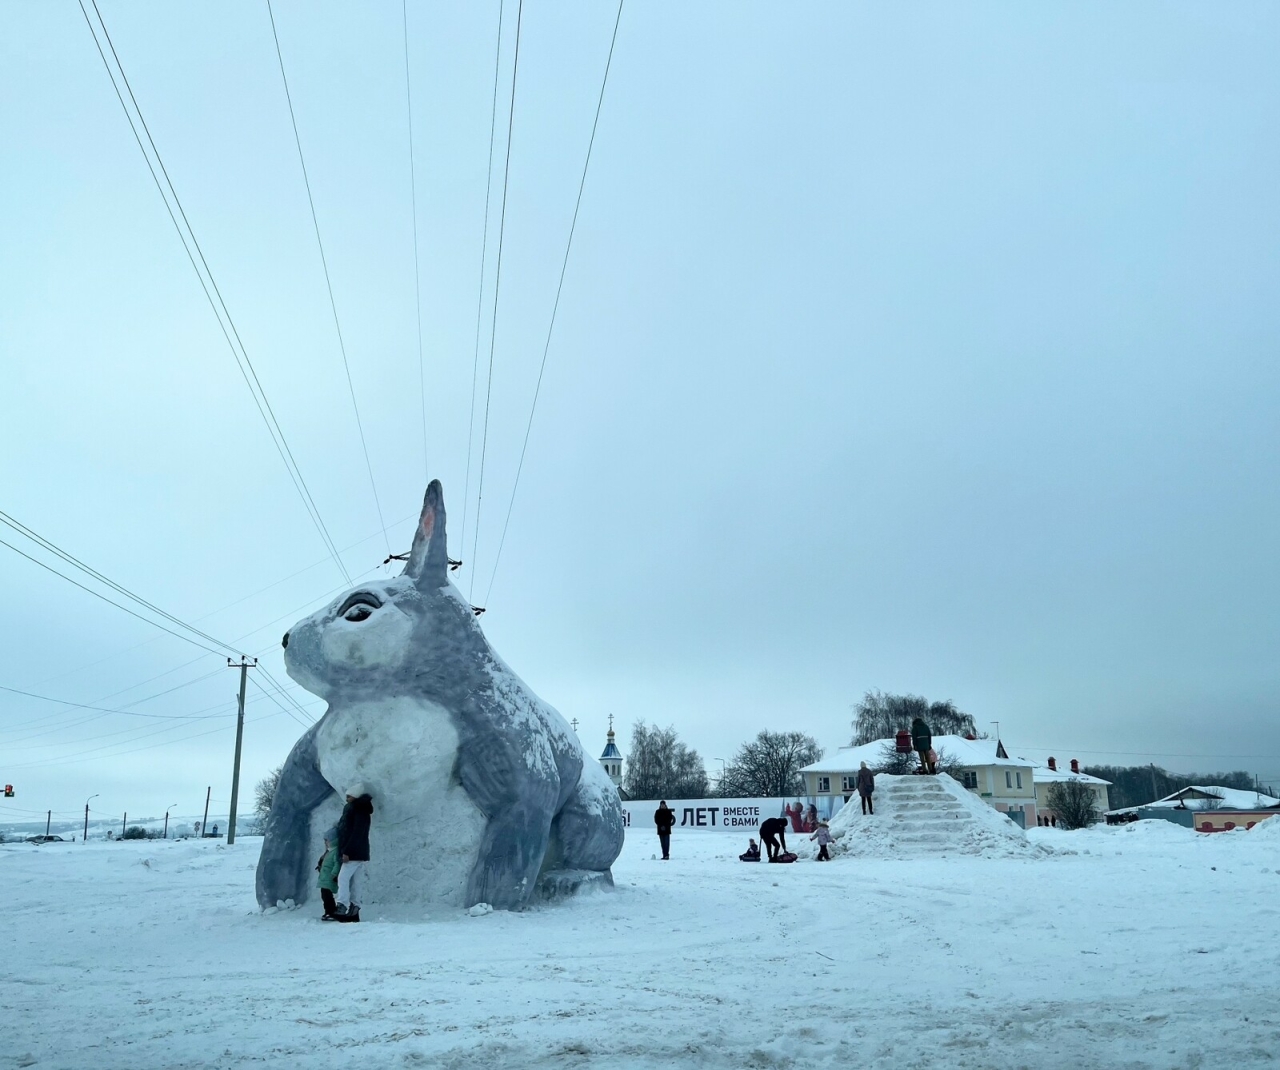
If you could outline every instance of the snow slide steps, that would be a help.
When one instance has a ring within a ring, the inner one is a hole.
[[[875,815],[863,815],[856,795],[831,821],[831,831],[835,841],[833,857],[844,855],[870,858],[925,858],[962,855],[996,857],[1032,856],[1040,853],[1016,824],[944,773],[933,777],[877,775],[874,797]]]

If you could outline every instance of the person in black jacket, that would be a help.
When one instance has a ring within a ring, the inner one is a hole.
[[[919,756],[922,772],[932,774],[936,772],[936,766],[930,759],[930,752],[932,748],[932,734],[928,725],[921,717],[913,718],[911,728],[912,746]]]
[[[338,846],[341,859],[337,911],[338,919],[345,922],[358,922],[364,879],[364,872],[370,856],[369,835],[373,806],[370,795],[362,784],[354,784],[346,791],[346,803],[338,826]]]
[[[861,800],[862,814],[874,814],[873,794],[874,790],[874,774],[869,768],[867,762],[863,761],[856,777],[856,788]]]
[[[654,820],[662,850],[662,860],[669,860],[670,835],[675,823],[675,812],[668,807],[666,801],[662,800],[654,815]]]
[[[785,832],[789,823],[783,818],[765,819],[760,826],[760,836],[762,841],[766,846],[769,862],[775,862],[779,854],[787,850],[785,842]]]

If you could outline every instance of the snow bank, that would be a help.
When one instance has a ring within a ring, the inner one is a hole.
[[[1030,842],[1022,829],[949,776],[893,776],[883,774],[876,776],[875,815],[862,815],[860,806],[848,805],[830,821],[837,855],[889,858],[915,858],[957,855],[974,855],[984,857],[1021,857],[1047,853]],[[805,850],[810,856],[817,851]]]
[[[1250,842],[1260,842],[1274,844],[1280,844],[1280,815],[1272,815],[1261,821],[1248,831]]]
[[[738,863],[746,833],[675,835],[671,862],[655,860],[656,836],[629,837],[614,868],[616,889],[520,913],[450,910],[402,922],[372,904],[355,927],[321,923],[319,905],[261,913],[252,886],[261,840],[98,843],[55,849],[0,844],[6,892],[0,939],[9,950],[0,995],[5,1034],[0,1066],[49,1070],[331,1070],[335,1065],[466,1070],[842,1070],[847,1067],[1180,1070],[1272,1066],[1280,1020],[1274,996],[1276,968],[1266,909],[1280,889],[1280,853],[1261,831],[1168,839],[1168,834],[1096,829],[1057,837],[1093,847],[1036,862],[961,855],[776,866]],[[761,1009],[782,1008],[763,1030]],[[861,822],[855,802],[844,839]]]

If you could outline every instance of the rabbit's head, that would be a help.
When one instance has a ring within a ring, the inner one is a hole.
[[[362,584],[342,594],[323,609],[295,625],[283,638],[285,664],[289,675],[309,691],[331,702],[344,698],[383,697],[415,693],[427,695],[452,688],[436,686],[461,672],[489,650],[469,605],[449,582],[444,508],[441,484],[434,479],[428,488],[409,558],[401,575],[391,580]]]

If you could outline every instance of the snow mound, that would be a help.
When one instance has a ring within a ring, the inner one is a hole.
[[[1050,853],[1030,842],[1021,828],[949,776],[893,776],[882,774],[876,777],[875,815],[862,815],[860,805],[848,804],[830,822],[837,855],[884,858],[924,858],[953,855],[992,857],[1022,857]]]
[[[1280,843],[1280,815],[1274,815],[1266,818],[1256,824],[1252,829],[1248,830],[1248,834],[1252,838],[1250,842],[1260,839],[1269,842]]]
[[[1105,835],[1115,839],[1143,841],[1144,845],[1177,844],[1184,843],[1194,839],[1199,835],[1190,827],[1158,818],[1150,818],[1115,826],[1101,825],[1095,827]]]

